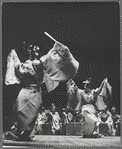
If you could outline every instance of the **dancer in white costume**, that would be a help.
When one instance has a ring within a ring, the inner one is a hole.
[[[100,87],[96,89],[91,89],[91,80],[89,79],[85,81],[83,81],[84,85],[84,89],[81,93],[81,97],[82,109],[81,107],[82,111],[82,115],[85,117],[85,121],[90,124],[94,124],[95,125],[95,129],[96,129],[91,136],[92,137],[101,137],[102,135],[98,133],[97,132],[97,128],[99,125],[100,121],[98,117],[97,116],[97,108],[98,110],[96,103],[98,96],[98,94],[99,96],[102,90],[104,85],[105,86],[107,83],[107,79],[104,79]],[[105,108],[108,106],[103,103],[105,102],[101,103],[101,105],[104,109]],[[86,137],[86,136],[88,137],[87,135],[83,136]]]
[[[97,129],[100,123],[100,120],[97,115],[97,111],[98,111],[106,109],[107,105],[105,103],[105,99],[106,101],[108,97],[107,94],[111,95],[111,87],[109,84],[107,79],[104,79],[101,84],[99,88],[95,89],[91,89],[91,80],[87,79],[89,80],[83,81],[84,85],[84,90],[78,88],[74,81],[73,80],[68,82],[67,84],[68,88],[67,92],[68,94],[68,105],[71,110],[77,111],[81,110],[81,114],[82,114],[85,120],[84,129],[83,134],[84,132],[84,137],[96,137],[98,138],[103,136],[97,132]]]

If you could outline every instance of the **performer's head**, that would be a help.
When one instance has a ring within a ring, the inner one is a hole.
[[[67,115],[68,113],[68,109],[66,107],[65,111]]]
[[[116,108],[113,106],[111,110],[112,113],[116,113]]]
[[[91,89],[91,78],[86,79],[88,80],[83,81],[84,85],[85,92],[86,91],[92,90]]]
[[[45,109],[42,105],[42,112],[46,111],[45,110]]]
[[[69,51],[68,47],[58,42],[57,43],[56,42],[50,51],[50,55],[52,59],[58,60],[62,59],[63,56],[63,59],[67,58],[69,53]]]
[[[77,88],[77,86],[73,80],[69,80],[67,83],[68,92],[69,91],[74,92]]]
[[[42,105],[41,104],[39,111],[39,113],[45,112],[45,107]]]
[[[51,109],[52,113],[55,113],[56,109],[55,105],[52,103]]]
[[[67,115],[68,113],[68,109],[67,108],[63,108],[62,111],[66,113]]]

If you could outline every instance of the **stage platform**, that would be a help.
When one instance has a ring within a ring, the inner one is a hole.
[[[102,138],[82,138],[82,136],[60,136],[42,135],[36,135],[33,140],[34,141],[27,142],[13,141],[7,140],[3,141],[3,148],[29,148],[33,147],[33,148],[37,147],[42,147],[50,149],[55,147],[55,148],[56,149],[56,146],[58,149],[59,147],[64,149],[70,147],[107,147],[116,148],[121,147],[121,137],[119,136],[106,136]]]

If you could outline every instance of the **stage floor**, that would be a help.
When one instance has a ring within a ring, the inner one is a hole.
[[[62,147],[64,149],[63,147],[113,147],[111,148],[121,147],[121,137],[119,136],[106,136],[102,138],[83,138],[80,136],[59,136],[43,135],[36,135],[33,140],[33,141],[28,142],[12,141],[7,140],[3,141],[3,148],[20,148],[18,147],[24,148],[37,147],[41,147],[50,148],[50,149],[54,147]]]

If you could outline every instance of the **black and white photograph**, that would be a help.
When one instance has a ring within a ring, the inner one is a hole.
[[[2,2],[2,89],[2,144],[3,148],[17,148],[21,147],[26,148],[34,147],[41,148],[41,147],[53,149],[54,148],[77,148],[84,147],[90,148],[105,147],[114,148],[121,147],[121,116],[120,75],[120,1],[114,1],[89,2],[82,1],[67,1],[63,2],[59,1],[55,2],[33,2]]]

